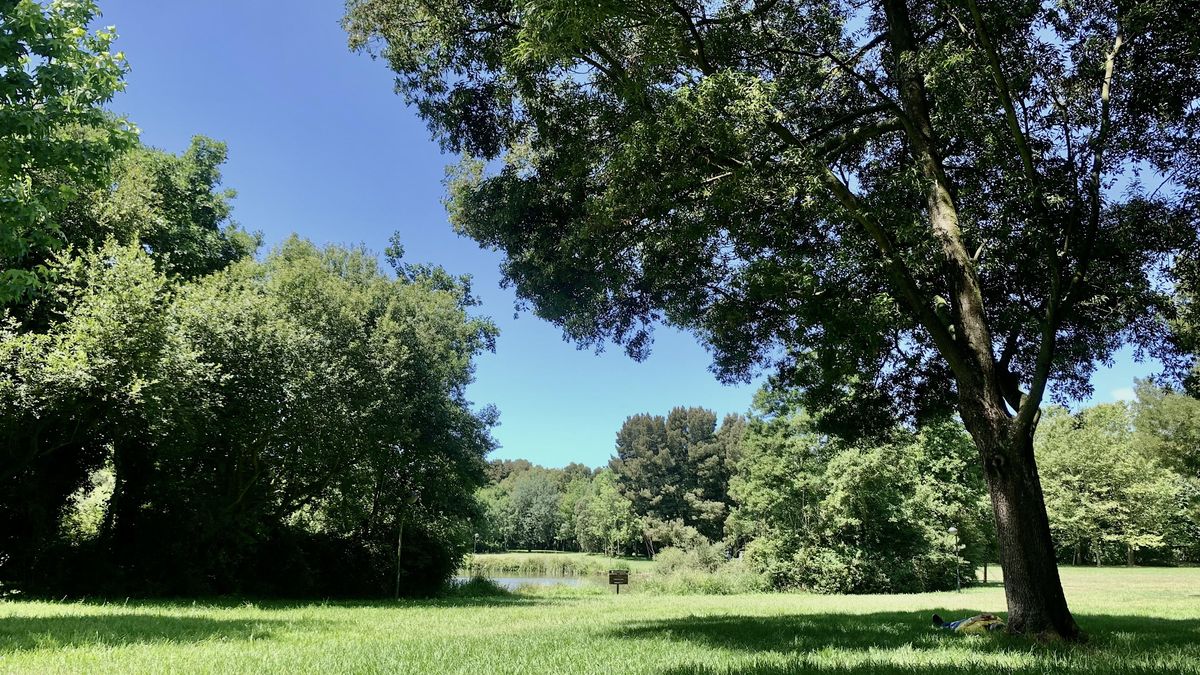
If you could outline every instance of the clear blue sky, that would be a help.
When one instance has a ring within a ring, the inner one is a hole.
[[[594,466],[608,461],[617,430],[625,417],[640,412],[664,413],[675,405],[702,405],[723,413],[746,411],[756,386],[722,387],[708,370],[711,358],[690,336],[660,328],[651,358],[636,364],[617,347],[598,355],[563,342],[558,329],[528,313],[514,319],[512,291],[499,288],[498,256],[451,232],[442,204],[444,167],[455,159],[441,154],[424,125],[392,90],[392,77],[384,63],[350,52],[339,24],[343,4],[337,0],[292,0],[286,3],[233,0],[182,2],[155,0],[101,0],[101,25],[116,25],[121,36],[116,47],[125,52],[132,67],[127,90],[110,106],[140,126],[145,143],[174,152],[184,150],[193,134],[203,134],[229,143],[230,159],[224,170],[225,184],[238,190],[234,215],[247,229],[261,231],[269,247],[294,232],[318,242],[362,243],[381,252],[393,232],[399,232],[409,260],[439,263],[452,272],[473,274],[483,305],[480,312],[494,317],[502,331],[495,354],[482,356],[470,397],[478,404],[495,403],[502,415],[495,435],[502,445],[493,457],[523,458],[554,467],[576,460]],[[1095,379],[1097,402],[1128,396],[1133,377],[1150,372],[1125,356]]]

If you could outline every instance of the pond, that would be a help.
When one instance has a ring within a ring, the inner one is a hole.
[[[499,586],[507,590],[515,590],[522,586],[559,586],[578,587],[602,584],[604,580],[599,577],[588,577],[540,576],[498,576],[496,577],[485,577]],[[454,576],[454,582],[460,584],[468,582],[473,577],[462,575]]]

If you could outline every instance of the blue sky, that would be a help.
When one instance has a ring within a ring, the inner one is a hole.
[[[247,229],[261,231],[270,246],[294,232],[318,242],[362,243],[381,252],[393,232],[399,232],[409,260],[438,263],[453,272],[473,274],[483,313],[495,318],[502,331],[495,354],[482,356],[470,396],[477,404],[495,403],[502,415],[495,435],[502,445],[493,457],[523,457],[551,467],[577,461],[600,466],[610,457],[616,432],[625,417],[640,412],[664,413],[675,405],[702,405],[721,413],[746,411],[756,386],[722,387],[708,370],[711,356],[688,335],[660,328],[650,359],[636,364],[617,347],[598,355],[562,341],[559,330],[528,313],[514,318],[512,290],[499,288],[499,257],[452,233],[442,206],[444,167],[455,159],[441,154],[424,125],[392,90],[392,78],[384,63],[350,52],[339,24],[343,4],[337,0],[294,0],[284,3],[238,0],[183,2],[152,0],[101,0],[102,25],[116,24],[120,37],[116,47],[125,52],[132,67],[126,91],[110,106],[140,126],[145,143],[177,153],[186,148],[192,135],[203,134],[228,143],[231,157],[224,170],[225,184],[238,190],[234,215]],[[1130,396],[1133,377],[1150,372],[1123,354],[1112,369],[1103,369],[1094,380],[1097,402]]]

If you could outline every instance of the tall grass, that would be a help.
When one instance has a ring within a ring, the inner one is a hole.
[[[654,564],[644,559],[614,558],[595,554],[543,552],[523,553],[510,552],[499,554],[481,554],[470,556],[464,561],[461,572],[474,576],[589,576],[606,574],[611,569],[646,570]]]

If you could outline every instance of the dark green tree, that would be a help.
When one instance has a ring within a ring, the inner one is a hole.
[[[635,511],[654,530],[656,524],[678,521],[682,525],[694,528],[711,541],[721,539],[729,505],[727,487],[740,439],[742,419],[735,415],[728,416],[718,430],[715,412],[699,407],[680,407],[672,408],[666,417],[643,414],[628,417],[617,434],[616,452],[610,464],[622,493],[633,503]]]
[[[584,3],[573,0],[349,0],[346,24],[354,48],[376,48],[397,74],[396,89],[415,105],[446,149],[468,155],[451,182],[450,212],[455,228],[506,254],[503,271],[521,299],[583,344],[617,340],[634,356],[646,355],[655,322],[691,330],[713,349],[717,371],[734,381],[765,365],[777,366],[784,384],[803,387],[806,409],[822,410],[822,424],[882,434],[900,417],[918,417],[956,407],[978,449],[993,501],[1011,630],[1071,639],[1079,634],[1061,588],[1031,441],[1047,391],[1065,399],[1086,392],[1092,367],[1126,343],[1165,349],[1159,311],[1166,302],[1166,262],[1196,242],[1195,198],[1200,188],[1199,46],[1190,5],[1154,0],[1068,3],[901,0],[648,0]]]
[[[666,421],[661,415],[639,414],[627,418],[617,434],[615,453],[609,464],[622,494],[632,502],[635,511],[638,515],[659,519],[679,518],[684,508],[680,470],[667,444]]]

